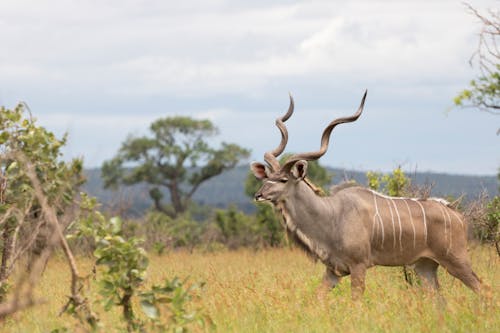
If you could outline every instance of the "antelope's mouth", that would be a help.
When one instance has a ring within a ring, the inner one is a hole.
[[[274,201],[268,198],[267,198],[260,194],[256,194],[254,198],[255,201],[258,202],[269,202],[273,203]]]
[[[256,194],[254,198],[254,200],[258,202],[269,201],[269,200],[265,198],[260,194]]]

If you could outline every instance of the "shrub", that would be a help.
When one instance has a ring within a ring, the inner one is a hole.
[[[244,246],[259,247],[262,243],[262,230],[259,225],[255,223],[255,219],[251,216],[249,216],[240,211],[239,212],[235,206],[231,206],[226,210],[216,210],[214,218],[214,222],[221,233],[222,237],[222,242],[230,249],[235,249]]]
[[[490,200],[484,194],[476,200],[469,203],[466,208],[464,213],[469,221],[470,220],[472,236],[482,243],[495,244],[498,253],[500,256],[500,196],[496,196]]]
[[[9,308],[11,312],[36,303],[32,298],[32,291],[53,249],[61,244],[66,245],[62,240],[62,230],[73,217],[73,210],[79,186],[83,183],[82,162],[79,158],[68,162],[61,161],[61,148],[66,144],[66,138],[58,139],[53,133],[38,125],[25,104],[20,103],[14,109],[0,108],[0,250],[2,258],[0,268],[0,301],[3,301],[9,288],[8,284],[12,273],[19,265],[21,259],[28,259],[27,270],[20,270],[25,276],[13,290],[20,290],[23,283],[29,285],[27,294],[23,295],[20,303],[13,302]]]
[[[190,308],[187,304],[194,296],[194,291],[200,288],[203,284],[194,284],[186,288],[185,281],[181,281],[176,277],[171,280],[165,280],[162,285],[154,285],[149,289],[143,288],[149,263],[146,252],[142,246],[143,241],[136,237],[124,237],[123,224],[121,219],[117,217],[107,219],[99,212],[95,210],[96,200],[84,196],[83,206],[87,211],[87,216],[74,225],[75,231],[72,236],[77,238],[86,237],[93,238],[95,246],[93,254],[96,260],[95,265],[102,266],[105,270],[98,270],[101,301],[104,305],[105,312],[117,306],[121,308],[127,331],[132,332],[144,332],[148,327],[157,331],[163,332],[171,329],[176,332],[185,332],[189,324],[195,322],[204,325],[204,320],[199,310]],[[145,320],[136,314],[133,300],[137,298],[143,314],[149,319]],[[161,316],[161,310],[171,313],[167,316]]]
[[[189,248],[191,250],[195,247],[200,244],[202,235],[206,228],[206,224],[192,220],[189,214],[185,214],[181,215],[176,218],[172,218],[167,215],[156,211],[152,212],[148,213],[142,227],[144,230],[146,246],[149,248],[168,248],[173,249],[183,247]]]

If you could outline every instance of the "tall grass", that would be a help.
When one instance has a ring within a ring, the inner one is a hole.
[[[466,332],[498,332],[500,327],[500,261],[493,248],[477,247],[470,251],[474,269],[490,289],[485,297],[474,294],[459,281],[440,268],[441,297],[406,285],[400,268],[375,267],[368,271],[366,291],[361,302],[353,303],[350,297],[350,278],[345,278],[338,287],[324,297],[319,297],[316,291],[321,281],[323,265],[312,262],[298,250],[280,249],[255,252],[244,250],[235,252],[191,253],[178,252],[159,256],[152,255],[148,282],[159,283],[163,278],[189,277],[192,282],[205,281],[206,285],[196,306],[201,306],[214,323],[218,332]],[[39,290],[40,295],[46,299],[47,303],[17,315],[0,324],[2,332],[49,332],[54,328],[73,324],[68,317],[58,317],[58,312],[68,293],[69,274],[61,270],[57,259],[50,262]],[[119,313],[106,313],[102,320],[107,332],[112,332],[119,324]],[[90,270],[90,260],[81,258],[79,263]]]

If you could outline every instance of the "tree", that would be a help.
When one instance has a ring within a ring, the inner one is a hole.
[[[143,182],[151,185],[149,194],[154,203],[155,209],[174,218],[185,212],[192,197],[195,192],[203,182],[235,166],[243,159],[249,157],[249,151],[235,144],[222,143],[220,149],[211,148],[207,143],[207,139],[217,134],[218,130],[209,120],[197,120],[187,117],[178,117],[160,118],[151,124],[150,129],[152,136],[135,137],[129,136],[122,145],[117,155],[102,165],[102,173],[106,188],[115,187],[119,184],[130,185]],[[163,198],[162,188],[169,191],[171,205],[166,205],[162,202]]]
[[[45,266],[51,255],[57,248],[66,258],[71,274],[69,285],[70,292],[60,314],[66,313],[79,320],[73,331],[98,331],[100,316],[92,310],[92,302],[85,294],[90,272],[81,275],[70,246],[71,242],[91,241],[94,246],[95,265],[105,266],[108,270],[93,273],[103,277],[99,282],[99,292],[106,311],[115,306],[121,307],[128,331],[153,331],[165,332],[169,330],[185,332],[192,321],[204,325],[204,318],[187,303],[196,295],[197,283],[186,288],[180,279],[167,280],[161,285],[154,285],[149,289],[144,288],[144,279],[148,261],[140,240],[134,237],[128,238],[124,235],[121,220],[117,218],[107,219],[97,209],[97,200],[77,191],[84,180],[82,173],[82,160],[61,161],[61,149],[67,138],[57,139],[54,134],[37,124],[25,104],[20,103],[14,109],[0,108],[0,320],[26,308],[44,302],[36,296],[36,288],[44,271]],[[139,303],[147,319],[138,318],[134,311],[133,303]],[[69,327],[60,327],[52,332],[69,332]],[[138,302],[133,302],[133,297],[138,298]]]
[[[272,206],[267,204],[256,203],[257,208],[256,217],[258,222],[264,230],[263,232],[266,243],[272,246],[280,246],[283,242],[283,229],[274,211]],[[308,177],[313,183],[321,188],[324,193],[328,193],[322,187],[329,185],[332,179],[332,174],[328,172],[325,168],[320,165],[318,161],[309,161],[308,166]],[[245,194],[252,198],[262,185],[262,181],[256,179],[252,172],[249,170],[245,183]],[[285,154],[280,158],[280,163],[284,163],[292,154]]]
[[[53,133],[38,125],[24,103],[19,103],[14,109],[0,108],[0,234],[1,238],[0,247],[2,258],[0,268],[0,319],[40,302],[35,296],[34,290],[53,251],[59,247],[66,258],[71,272],[71,292],[68,303],[79,309],[79,318],[93,326],[97,321],[90,308],[86,298],[81,296],[82,281],[72,253],[62,230],[75,218],[77,192],[84,179],[82,175],[82,162],[79,158],[68,162],[61,161],[61,149],[66,139],[57,139]],[[5,301],[6,292],[10,290],[11,297]],[[13,274],[17,277],[14,283]]]
[[[500,12],[489,9],[487,16],[480,13],[470,5],[466,4],[470,12],[480,20],[482,24],[477,48],[469,61],[471,66],[476,66],[480,69],[480,74],[477,79],[471,80],[469,88],[462,91],[454,98],[455,105],[463,107],[472,107],[495,114],[500,114],[500,52],[498,48],[500,35]]]
[[[2,257],[0,267],[0,290],[4,286],[17,261],[26,253],[40,254],[47,244],[47,238],[54,232],[42,213],[41,204],[38,199],[27,169],[32,168],[40,183],[41,189],[49,205],[54,208],[56,214],[62,215],[69,206],[73,203],[73,199],[78,192],[78,186],[82,184],[84,180],[82,173],[82,161],[78,159],[68,162],[59,161],[61,154],[60,149],[66,143],[66,138],[59,140],[51,132],[36,124],[36,120],[28,113],[25,105],[21,102],[14,109],[0,108],[0,233],[2,240],[0,247]]]

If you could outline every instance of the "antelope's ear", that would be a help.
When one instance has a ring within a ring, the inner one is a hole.
[[[304,179],[307,175],[307,169],[308,165],[307,161],[303,160],[301,160],[296,162],[292,170],[292,174],[295,175],[293,176],[300,180]]]
[[[257,162],[253,162],[252,164],[251,162],[251,170],[256,178],[260,180],[267,178],[266,169],[265,165],[261,163]]]

